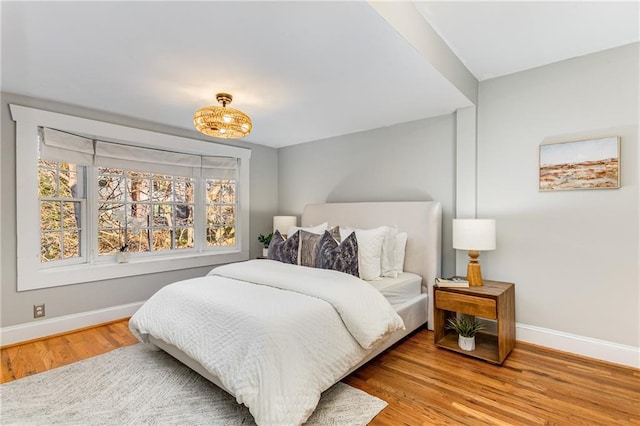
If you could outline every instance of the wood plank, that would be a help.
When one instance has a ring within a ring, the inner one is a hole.
[[[121,324],[124,322],[128,325],[128,318],[119,319],[110,321],[81,328],[66,332],[58,333],[25,341],[13,343],[12,344],[0,346],[0,350],[9,348],[15,346],[22,346],[28,343],[33,343],[38,341],[47,340],[55,337],[64,336],[70,333],[74,333],[79,332],[86,330],[93,330],[102,326],[114,324]]]
[[[576,424],[640,425],[640,370],[590,359],[518,342],[502,367],[436,347],[430,331],[420,330],[358,370],[344,380],[348,384],[387,401],[389,405],[370,423],[377,426],[453,424],[496,425]],[[1,350],[1,379],[3,383],[138,342],[128,330],[128,320]]]
[[[436,299],[436,306],[440,309],[450,311],[455,311],[470,315],[478,316],[490,319],[496,319],[496,300],[492,298],[487,298],[475,297],[463,294],[452,293],[439,289]]]

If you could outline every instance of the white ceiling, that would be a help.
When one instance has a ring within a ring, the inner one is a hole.
[[[471,103],[366,2],[91,2],[2,2],[2,91],[47,99],[115,113],[195,131],[191,120],[194,112],[206,104],[215,103],[215,93],[225,91],[235,96],[232,105],[252,116],[254,130],[245,140],[275,148],[449,113]],[[419,3],[415,4],[467,66],[479,79],[509,73],[639,40],[637,3],[622,5],[547,3]]]
[[[499,2],[469,1],[447,1],[443,2],[416,2],[418,9],[473,74],[480,80],[496,77],[635,42],[640,39],[640,2],[590,1],[503,1]]]

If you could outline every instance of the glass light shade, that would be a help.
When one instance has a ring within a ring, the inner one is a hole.
[[[194,126],[201,132],[206,135],[220,138],[237,139],[246,136],[251,132],[252,126],[251,120],[244,112],[226,106],[232,101],[232,96],[224,93],[220,93],[215,96],[223,106],[207,106],[202,108],[195,113],[193,118]]]
[[[281,234],[287,234],[289,228],[297,225],[297,216],[273,216],[273,231],[279,230]]]
[[[496,228],[494,219],[453,219],[453,249],[483,251],[496,249]]]

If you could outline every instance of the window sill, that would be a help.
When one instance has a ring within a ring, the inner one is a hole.
[[[31,270],[27,269],[27,273],[18,276],[18,291],[23,291],[98,281],[176,270],[217,265],[246,260],[249,258],[248,252],[232,251],[226,252],[205,253],[184,255],[158,256],[138,258],[133,257],[126,263],[116,263],[115,256],[112,262],[104,262],[93,264],[72,265],[64,267]]]

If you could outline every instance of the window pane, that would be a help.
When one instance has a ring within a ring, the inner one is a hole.
[[[224,203],[235,204],[235,183],[232,181],[222,181],[221,187],[220,202]]]
[[[175,246],[177,249],[188,248],[194,248],[194,242],[193,235],[194,237],[194,232],[193,228],[177,228],[175,234]]]
[[[129,238],[129,246],[128,250],[131,252],[149,252],[150,242],[149,240],[150,236],[150,231],[147,229],[141,229],[140,232],[133,235]]]
[[[154,230],[152,234],[153,248],[154,251],[165,250],[169,250],[172,246],[171,241],[172,243],[172,238],[170,230]]]
[[[235,222],[235,217],[234,213],[235,211],[235,207],[231,206],[221,206],[221,219],[223,224],[229,225],[233,225]]]
[[[189,203],[194,203],[194,197],[193,184],[191,179],[182,179],[178,178],[177,182],[174,183],[174,198],[176,202]]]
[[[67,229],[74,228],[81,228],[81,222],[80,224],[81,216],[81,202],[63,202],[63,228]]]
[[[60,221],[61,215],[61,203],[57,201],[40,201],[40,228],[43,230],[55,230],[60,229],[61,225]]]
[[[207,246],[217,246],[218,244],[218,238],[217,233],[216,233],[218,228],[212,227],[208,227],[207,230],[206,240]]]
[[[101,175],[98,179],[98,191],[99,199],[103,201],[117,201],[121,202],[124,201],[124,186],[125,184],[123,176]]]
[[[231,246],[235,245],[235,227],[233,226],[223,226],[220,231],[221,235],[221,238],[219,242],[221,246]]]
[[[119,229],[112,229],[108,230],[100,230],[98,233],[98,255],[108,255],[113,254],[120,250],[123,243],[123,236]]]
[[[207,227],[207,246],[231,246],[235,245],[235,227],[231,226],[216,226],[212,227]]]
[[[127,191],[127,201],[134,203],[140,201],[148,201],[150,198],[150,179],[131,178],[129,181]]]
[[[64,254],[64,258],[75,258],[81,256],[80,251],[80,231],[67,231],[63,233],[63,240]]]
[[[162,227],[173,226],[173,222],[172,205],[168,204],[163,204],[161,205],[154,205],[153,226],[156,227]]]
[[[73,164],[60,163],[59,178],[59,196],[66,198],[77,198],[81,195],[78,191],[78,166]]]
[[[167,202],[171,202],[173,199],[173,194],[172,188],[173,190],[172,182],[168,180],[154,180],[153,183],[153,197],[152,197],[154,201]]]
[[[180,205],[176,205],[176,226],[189,226],[189,227],[193,226],[193,217],[194,205],[184,205],[178,204]]]
[[[235,204],[235,181],[231,180],[220,180],[210,179],[206,181],[207,201],[209,203],[220,203]]]
[[[57,197],[57,174],[54,162],[54,168],[51,168],[49,163],[40,160],[40,166],[38,170],[38,174],[39,184],[38,188],[39,192],[39,197]]]
[[[216,203],[221,202],[221,194],[222,190],[221,181],[217,180],[206,180],[206,193],[207,203]]]
[[[101,203],[98,207],[98,226],[101,228],[119,228],[124,221],[124,206],[120,204]]]
[[[59,232],[41,232],[41,262],[45,263],[50,261],[57,260],[61,259],[61,243],[60,239],[61,235]]]
[[[218,206],[207,206],[207,226],[218,225],[222,224],[221,214],[220,207]]]
[[[145,225],[148,223],[148,218],[151,213],[151,204],[146,204],[138,203],[138,204],[130,204],[127,213],[127,219],[130,224],[133,221],[139,222],[140,224]]]

